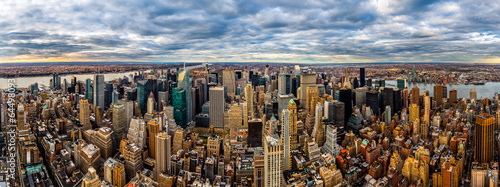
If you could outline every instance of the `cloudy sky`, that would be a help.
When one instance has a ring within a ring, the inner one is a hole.
[[[500,62],[500,0],[431,1],[427,0],[224,0],[85,0],[1,0],[0,5],[0,62],[106,61],[191,62],[323,62],[331,63],[365,62]]]

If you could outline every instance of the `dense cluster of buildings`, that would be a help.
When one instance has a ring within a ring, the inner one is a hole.
[[[17,180],[6,180],[6,132],[1,133],[0,180],[12,186],[112,187],[221,186],[262,187],[289,186],[317,186],[321,187],[344,186],[432,186],[439,187],[462,186],[498,186],[498,154],[500,139],[495,138],[500,128],[500,101],[498,92],[490,98],[477,98],[476,90],[470,90],[470,98],[457,98],[457,90],[447,90],[446,85],[435,84],[432,96],[426,90],[422,96],[419,87],[408,88],[403,78],[395,88],[385,86],[383,80],[373,80],[366,77],[365,68],[355,69],[355,76],[347,69],[329,72],[296,66],[227,66],[208,65],[196,68],[156,69],[149,72],[143,72],[106,82],[103,74],[96,74],[93,79],[77,80],[74,76],[69,83],[61,83],[59,74],[54,73],[49,89],[39,89],[35,84],[28,89],[18,89],[14,106],[17,122],[7,121],[5,101],[1,107],[1,123],[17,126]]]

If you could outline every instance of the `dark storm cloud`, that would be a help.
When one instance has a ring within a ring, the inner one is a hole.
[[[78,2],[57,0],[40,3],[23,0],[9,0],[0,2],[0,44],[1,60],[13,58],[19,55],[30,55],[39,57],[76,56],[87,59],[117,60],[158,61],[168,60],[173,61],[207,60],[216,61],[252,61],[259,60],[308,62],[312,61],[325,62],[355,62],[364,60],[381,61],[476,61],[481,59],[494,57],[499,54],[500,2],[493,0],[487,0],[479,2],[472,0],[451,1],[447,0],[433,0],[429,1],[411,0],[392,1],[388,0],[257,0],[253,1],[241,0],[180,0],[84,1]]]

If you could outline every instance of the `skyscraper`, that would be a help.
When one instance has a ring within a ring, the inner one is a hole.
[[[88,102],[93,103],[93,95],[92,80],[90,79],[86,79],[86,82],[85,97],[90,101]]]
[[[494,128],[495,130],[494,123],[495,125],[494,117],[488,114],[483,113],[476,117],[475,144],[475,160],[476,162],[489,164],[494,161],[494,139],[495,141],[494,132]]]
[[[180,87],[184,89],[185,91],[185,101],[184,101],[186,104],[186,123],[192,121],[193,115],[192,109],[193,105],[192,103],[191,86],[192,84],[190,78],[190,72],[189,68],[187,68],[183,70],[183,71],[179,73],[178,78],[178,87]]]
[[[176,122],[177,125],[179,125],[184,128],[187,126],[187,113],[186,92],[183,88],[179,87],[173,89],[172,99],[173,103],[174,111],[174,118]]]
[[[223,85],[226,86],[227,86],[227,90],[228,96],[234,96],[236,91],[236,87],[235,72],[233,68],[227,68],[222,71],[223,76]]]
[[[155,156],[156,160],[155,169],[155,180],[158,180],[159,177],[158,177],[161,172],[167,172],[170,170],[171,166],[171,157],[170,159],[171,153],[171,137],[164,132],[157,134],[155,138],[156,140],[156,150],[160,150],[155,152]]]
[[[349,119],[352,113],[352,104],[351,93],[351,89],[343,88],[340,90],[339,99],[340,101],[344,103],[344,119]],[[348,120],[344,120],[344,125],[347,125]]]
[[[286,77],[287,78],[285,73],[280,73],[278,76],[278,93],[285,94],[286,94],[287,90],[286,92],[287,86],[287,81]]]
[[[113,114],[112,118],[113,124],[113,128],[117,142],[120,142],[125,131],[127,127],[125,115],[125,110],[124,105],[120,104],[117,104],[113,106]]]
[[[430,102],[430,98],[429,96],[425,96],[424,99],[424,118],[423,123],[427,125],[429,125],[430,119],[430,107],[431,103]]]
[[[291,137],[290,144],[290,148],[293,149],[297,149],[298,147],[298,139],[297,120],[297,108],[296,104],[293,99],[290,99],[288,106],[289,114],[290,135]]]
[[[415,88],[412,88],[411,92],[410,96],[411,94],[411,104],[415,104],[420,105],[420,91],[418,87],[413,87]]]
[[[450,97],[449,102],[452,103],[457,103],[457,98],[458,100],[457,95],[457,90],[453,89],[449,92],[449,99]]]
[[[368,107],[369,105],[372,111],[373,111],[373,115],[377,116],[379,113],[379,95],[378,91],[372,90],[371,90],[366,93],[366,102]]]
[[[300,92],[299,96],[300,102],[299,104],[303,107],[305,107],[307,104],[307,88],[310,86],[315,86],[317,82],[316,77],[317,77],[315,73],[302,73],[300,79]]]
[[[253,116],[253,112],[254,95],[253,88],[251,83],[247,83],[246,87],[245,88],[245,95],[247,106],[246,104],[248,116],[254,117]]]
[[[94,87],[93,91],[94,95],[93,99],[94,103],[94,106],[97,106],[104,110],[105,108],[105,101],[104,99],[105,95],[104,90],[105,92],[104,85],[104,75],[100,75],[102,74],[98,75],[94,75]]]
[[[290,129],[291,131],[290,125],[290,121],[289,116],[290,118],[290,113],[288,109],[286,109],[282,111],[282,118],[281,123],[282,121],[281,128],[281,138],[283,145],[283,170],[287,170],[291,169],[291,160],[290,141],[291,140],[290,133]]]
[[[282,186],[283,177],[282,173],[283,169],[282,165],[283,153],[283,146],[281,141],[277,135],[273,134],[271,135],[267,135],[263,138],[264,158],[264,182],[266,187],[278,187]]]
[[[210,109],[209,116],[210,126],[212,126],[218,128],[224,128],[224,107],[225,103],[224,98],[224,87],[218,86],[220,87],[213,87],[209,89],[209,93],[210,97],[209,104]]]
[[[53,73],[52,76],[52,85],[51,85],[54,90],[60,90],[61,88],[61,79],[59,73]]]
[[[149,154],[152,159],[156,159],[156,154],[157,150],[156,143],[156,136],[160,131],[160,125],[157,119],[154,119],[148,122],[149,140]]]
[[[90,105],[87,99],[83,98],[81,98],[79,104],[80,102],[80,109],[79,118],[80,122],[83,126],[83,129],[87,130],[92,128],[92,126],[90,122]]]
[[[438,107],[442,106],[443,102],[443,88],[441,84],[436,84],[434,87],[434,97],[436,104],[437,108]]]
[[[366,85],[365,82],[366,81],[365,78],[365,68],[360,68],[360,86],[363,87]]]
[[[415,104],[411,104],[409,110],[409,122],[412,123],[417,119],[418,119],[420,118],[419,114],[420,116],[420,110],[419,106]]]

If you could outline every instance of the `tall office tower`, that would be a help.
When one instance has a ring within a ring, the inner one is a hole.
[[[137,81],[137,97],[136,99],[139,105],[140,111],[141,109],[141,114],[142,114],[146,113],[147,97],[149,92],[148,91],[147,81],[143,80],[139,81]]]
[[[155,180],[158,180],[159,176],[160,173],[165,172],[169,172],[169,171],[171,167],[171,137],[164,132],[162,132],[155,136],[156,142],[156,150],[162,150],[156,152],[155,161],[156,159],[155,170]]]
[[[411,104],[409,110],[409,122],[412,123],[417,119],[421,118],[420,117],[420,110],[419,106],[415,104]]]
[[[94,97],[93,96],[94,106],[100,107],[101,109],[105,109],[105,103],[104,99],[105,95],[104,90],[105,92],[104,83],[104,75],[94,75],[94,87],[93,91]]]
[[[389,88],[385,87],[383,90],[382,94],[383,96],[383,107],[390,106],[391,109],[394,109],[394,90],[393,88]],[[392,113],[390,114],[391,118],[394,112],[393,110]]]
[[[93,99],[93,92],[91,92],[92,88],[92,80],[90,79],[86,79],[85,95],[85,97],[89,100]],[[93,103],[92,101],[91,103]]]
[[[484,114],[480,114],[476,117],[475,144],[475,160],[476,162],[489,164],[494,161],[494,139],[495,141],[494,132],[494,128],[495,130],[494,123],[495,125],[494,117],[491,115],[483,113]]]
[[[314,73],[302,73],[300,77],[300,94],[299,100],[300,98],[300,103],[301,107],[305,108],[306,107],[308,103],[306,102],[307,100],[307,88],[310,86],[314,86],[317,84],[317,80],[316,79],[317,75]]]
[[[366,94],[368,90],[368,87],[360,87],[355,89],[356,106],[360,109],[362,108],[363,104],[366,104]]]
[[[243,114],[242,105],[241,105],[237,103],[233,103],[229,109],[225,114],[224,127],[230,129],[234,127],[239,129],[242,128],[249,128],[244,126],[243,125]]]
[[[248,132],[247,143],[249,146],[250,147],[261,147],[262,145],[262,135],[264,131],[263,130],[263,124],[262,119],[256,118],[253,119],[248,121]]]
[[[82,125],[83,125],[83,129],[88,130],[88,129],[92,129],[92,126],[90,122],[90,105],[87,99],[83,98],[81,98],[79,104],[80,102],[80,107],[79,120]]]
[[[446,85],[442,85],[442,94],[443,92],[442,98],[447,98],[448,90]]]
[[[438,107],[442,106],[443,102],[443,88],[441,84],[436,84],[434,87],[434,97],[436,104],[437,108]]]
[[[385,115],[385,121],[388,126],[389,124],[390,126],[392,117],[391,115],[392,111],[390,110],[393,109],[389,106],[386,106],[384,113]]]
[[[228,95],[232,97],[235,96],[236,88],[235,72],[233,68],[227,68],[222,71],[223,76],[223,85],[226,86],[227,86],[227,91]]]
[[[186,94],[186,90],[180,87],[178,87],[173,89],[172,99],[173,103],[174,111],[174,118],[175,120],[177,125],[180,125],[184,129],[187,125],[187,111]]]
[[[148,145],[149,151],[149,155],[152,159],[156,159],[156,151],[157,153],[156,144],[156,136],[160,131],[160,125],[157,119],[154,119],[148,122],[149,140],[149,147]]]
[[[72,76],[71,78],[70,93],[76,93],[77,80],[75,76]]]
[[[334,102],[333,100],[326,100],[324,103],[324,117],[325,117],[327,122],[333,122],[334,120],[334,112],[333,108]]]
[[[306,90],[306,110],[308,110],[312,113],[314,113],[315,106],[313,105],[317,104],[312,101],[314,100],[318,97],[319,93],[318,86],[314,85],[315,86],[308,86]]]
[[[369,105],[373,112],[373,115],[377,116],[378,114],[379,116],[379,95],[378,91],[372,90],[371,90],[366,93],[366,102],[368,107]]]
[[[209,101],[210,110],[209,115],[210,126],[212,126],[218,128],[224,128],[224,107],[225,103],[224,98],[224,87],[218,86],[220,87],[214,87],[209,89],[210,100]]]
[[[415,104],[420,105],[420,89],[418,87],[414,87],[413,89],[412,87],[411,94],[411,104]]]
[[[366,81],[365,78],[365,68],[360,68],[360,86],[363,87],[366,85],[365,82]]]
[[[291,140],[290,133],[290,110],[286,109],[282,111],[281,130],[281,138],[283,145],[283,170],[287,170],[291,169],[292,165],[291,164],[291,160],[290,141]]]
[[[476,90],[472,90],[471,88],[470,93],[470,99],[472,100],[473,99],[477,101],[477,91]]]
[[[61,88],[63,92],[63,94],[67,94],[68,93],[68,89],[69,87],[67,82],[66,79],[63,79],[62,83]]]
[[[124,107],[125,112],[124,117],[123,117],[125,121],[126,127],[125,129],[128,129],[131,120],[134,115],[134,102],[132,101],[125,100],[125,98],[118,101],[118,104],[122,104]],[[114,107],[116,106],[115,104]]]
[[[146,141],[147,133],[146,125],[143,119],[132,119],[131,122],[129,130],[128,128],[127,138],[129,143],[133,143],[134,144],[138,147],[142,149],[145,145]]]
[[[101,153],[99,148],[95,145],[91,144],[88,144],[86,145],[80,149],[79,153],[80,155],[80,169],[81,171],[85,171],[88,170],[89,167],[93,167],[98,170],[100,169],[100,160],[99,158],[101,157],[100,153]]]
[[[254,95],[253,88],[251,83],[247,83],[246,87],[245,88],[245,95],[247,106],[246,105],[247,109],[248,116],[254,117],[253,116],[254,109],[253,111]]]
[[[393,92],[393,104],[394,108],[393,109],[392,114],[396,113],[400,113],[403,108],[402,106],[403,104],[403,96],[401,92],[401,90],[396,88]]]
[[[112,140],[113,132],[111,128],[107,127],[102,127],[96,132],[95,136],[96,137],[91,140],[93,144],[94,144],[100,149],[101,153],[101,157],[105,160],[113,156],[112,154],[113,148]]]
[[[53,73],[52,76],[52,85],[51,85],[54,90],[60,90],[61,88],[61,79],[59,73]]]
[[[287,77],[285,73],[280,73],[278,76],[278,93],[285,94],[286,94],[287,90]]]
[[[339,93],[339,100],[344,103],[344,119],[349,119],[351,115],[353,110],[352,111],[353,106],[352,108],[351,90],[346,88],[342,88]],[[348,120],[344,120],[344,125],[347,125]]]
[[[290,99],[288,106],[289,114],[290,114],[289,118],[290,122],[289,121],[290,129],[290,134],[291,138],[290,143],[290,148],[293,149],[298,149],[298,139],[297,120],[297,108],[296,104],[293,99]]]
[[[282,187],[283,176],[282,174],[283,170],[282,163],[281,159],[283,158],[283,146],[281,141],[277,135],[273,134],[271,135],[267,135],[263,138],[264,158],[264,181],[266,187]]]
[[[431,103],[430,98],[429,96],[425,96],[424,99],[424,118],[423,123],[427,125],[429,125],[430,119],[430,107]]]
[[[345,108],[344,103],[337,100],[334,100],[333,107],[334,114],[333,117],[333,121],[336,127],[344,127],[345,123]]]
[[[107,83],[106,85],[105,83],[104,100],[105,109],[108,109],[111,104],[113,101],[113,95],[114,89],[113,84],[109,83]]]
[[[166,91],[161,91],[159,92],[158,93],[157,110],[158,111],[162,111],[163,109],[163,105],[167,105],[168,101],[168,92]]]
[[[125,110],[124,105],[120,104],[117,104],[113,106],[113,115],[112,113],[113,128],[117,142],[120,142],[125,131],[127,126],[126,121],[125,114]]]
[[[147,109],[147,113],[152,114],[153,114],[154,108],[154,104],[155,102],[153,93],[150,93],[149,98],[148,96]]]
[[[128,144],[130,145],[125,145],[123,151],[123,157],[125,161],[125,168],[127,179],[128,180],[132,179],[136,174],[138,171],[142,170],[143,166],[142,157],[142,149],[133,144]]]
[[[403,90],[403,106],[404,108],[408,108],[409,106],[409,94],[408,89],[406,86]]]
[[[180,129],[177,129],[175,132],[173,139],[173,147],[172,152],[173,154],[177,154],[177,153],[181,148],[182,150],[182,145],[184,137],[184,131]]]
[[[458,100],[457,95],[457,90],[453,89],[449,92],[449,99],[450,97],[449,102],[452,103],[457,103]]]
[[[89,169],[88,167],[88,172],[83,178],[82,183],[82,187],[101,187],[101,181],[99,178],[99,176],[96,171],[97,170],[92,167],[90,167]]]
[[[318,145],[318,146],[322,146],[324,143],[324,125],[322,124],[323,112],[323,104],[319,103],[318,103],[315,108],[315,125],[313,130],[311,134],[311,136],[315,138],[315,140]]]
[[[290,95],[279,94],[277,97],[278,103],[278,111],[279,115],[278,116],[280,120],[282,117],[282,111],[287,108],[288,108],[288,106],[290,99],[293,99],[293,95],[290,94]]]
[[[178,76],[178,87],[184,88],[182,89],[185,90],[185,99],[184,99],[186,111],[185,112],[186,116],[185,123],[180,123],[185,125],[183,127],[187,126],[185,124],[192,121],[193,115],[192,109],[193,107],[191,91],[191,86],[192,84],[190,78],[190,72],[189,68],[186,68],[186,69],[179,73]]]
[[[406,86],[406,79],[397,79],[397,87],[398,89],[403,90]]]
[[[322,148],[323,150],[323,152],[330,153],[337,156],[338,155],[340,151],[340,147],[337,143],[337,130],[338,128],[332,125],[326,125],[326,130],[325,134],[326,140],[325,138],[325,143]]]

